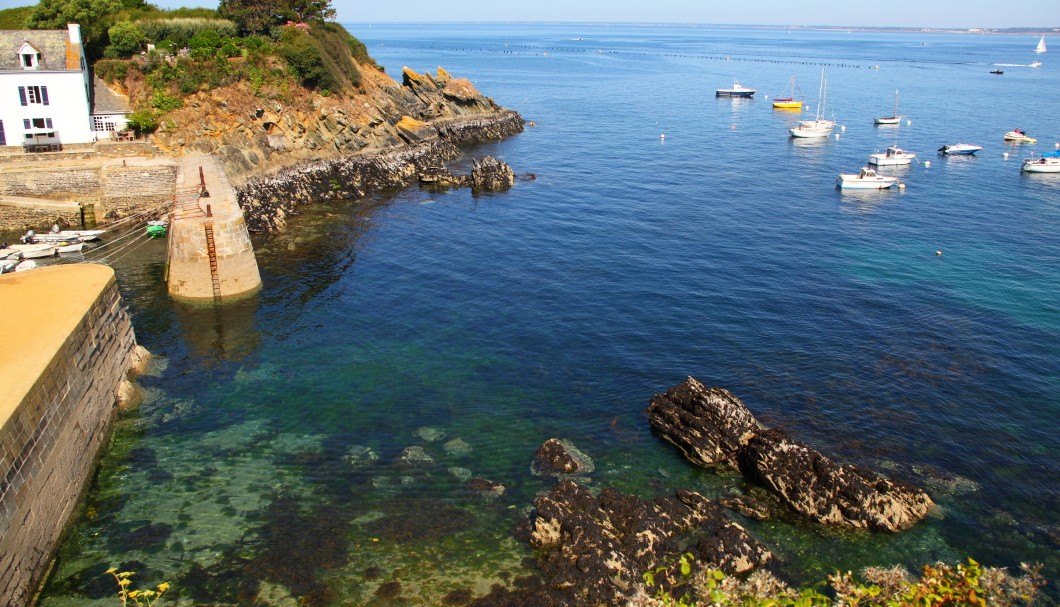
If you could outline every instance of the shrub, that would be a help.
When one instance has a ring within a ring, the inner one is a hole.
[[[197,36],[206,32],[212,32],[217,35],[218,40],[225,37],[234,37],[237,33],[235,24],[229,20],[221,19],[189,18],[168,18],[166,19],[143,19],[136,22],[147,38],[152,41],[171,40],[179,47],[190,46],[190,41]]]
[[[93,68],[96,76],[105,82],[114,83],[120,83],[124,82],[127,76],[129,67],[129,62],[118,60],[101,60],[96,62]]]
[[[335,77],[326,65],[321,49],[314,39],[305,33],[293,31],[294,28],[283,28],[292,32],[284,32],[284,38],[281,43],[280,54],[287,62],[293,74],[307,87],[321,89],[338,89],[338,83]]]
[[[143,108],[130,114],[127,119],[127,125],[139,134],[150,133],[154,132],[159,126],[158,114],[152,108]]]
[[[113,26],[109,28],[108,33],[111,45],[107,48],[112,48],[120,56],[128,56],[139,52],[143,49],[146,38],[142,30],[134,23],[127,21],[120,21]]]

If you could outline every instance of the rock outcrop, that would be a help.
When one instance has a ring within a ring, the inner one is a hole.
[[[677,446],[691,462],[704,467],[738,467],[748,479],[761,485],[794,510],[819,522],[857,528],[892,531],[908,528],[926,516],[933,502],[925,492],[913,486],[886,478],[862,467],[846,464],[838,465],[810,447],[792,440],[781,431],[763,428],[736,397],[721,388],[707,388],[691,376],[681,385],[652,398],[648,413],[653,430],[665,440]]]
[[[518,113],[505,109],[477,91],[469,81],[453,77],[440,68],[435,76],[417,73],[405,67],[400,85],[382,72],[370,66],[362,66],[362,88],[342,94],[264,97],[244,82],[189,96],[183,107],[169,113],[152,141],[163,153],[175,156],[206,153],[218,156],[236,187],[251,231],[281,231],[298,205],[322,200],[361,197],[369,193],[406,187],[416,182],[419,169],[442,165],[459,154],[457,146],[504,138],[523,131],[523,119]]]
[[[534,454],[531,466],[531,473],[536,476],[543,476],[564,477],[590,474],[594,470],[595,466],[591,458],[567,440],[552,438],[544,442]]]
[[[683,552],[691,552],[697,563],[711,563],[732,574],[743,573],[769,561],[772,553],[750,536],[741,526],[727,518],[720,507],[698,493],[679,490],[675,496],[643,500],[605,487],[597,497],[585,487],[570,480],[562,480],[547,494],[535,499],[535,512],[529,537],[531,543],[539,552],[538,563],[544,579],[544,589],[540,590],[537,604],[573,606],[617,605],[624,603],[640,583],[642,574],[655,566],[675,564]]]
[[[511,167],[506,163],[491,156],[487,156],[474,162],[471,177],[473,192],[494,192],[507,190],[515,184],[515,176]]]

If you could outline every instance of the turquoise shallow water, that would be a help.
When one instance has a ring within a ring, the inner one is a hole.
[[[735,392],[758,417],[837,457],[926,485],[941,507],[916,529],[897,535],[839,532],[788,519],[746,524],[782,556],[781,572],[796,581],[817,581],[836,567],[975,558],[991,566],[1043,561],[1052,580],[1060,579],[1060,472],[1057,461],[1060,397],[1060,177],[1019,175],[1019,158],[1060,141],[1053,100],[1060,96],[1058,67],[1006,68],[1002,78],[988,74],[993,63],[1029,63],[1035,40],[1004,36],[729,30],[683,26],[349,25],[391,75],[443,66],[537,124],[515,138],[471,149],[456,165],[466,170],[472,157],[493,154],[538,178],[491,196],[409,190],[390,197],[306,208],[287,234],[257,240],[265,289],[253,300],[217,312],[174,305],[163,296],[161,242],[117,267],[140,341],[158,355],[140,410],[123,416],[104,466],[45,593],[44,606],[109,604],[112,588],[99,573],[119,562],[145,582],[171,581],[187,604],[388,604],[386,582],[399,582],[402,598],[431,605],[455,589],[483,593],[522,574],[527,551],[510,533],[544,483],[529,474],[530,455],[548,437],[568,437],[597,461],[592,482],[648,496],[690,487],[712,496],[741,486],[738,478],[695,470],[650,433],[644,413],[649,398],[692,375]],[[812,104],[822,65],[828,68],[829,104],[845,129],[838,138],[808,143],[790,140],[786,130],[800,115],[772,110],[767,100],[715,100],[713,91],[737,79],[771,97],[780,94],[793,72]],[[835,175],[862,167],[868,154],[896,142],[925,160],[901,171],[906,190],[850,194],[834,190]],[[505,495],[489,500],[463,489],[468,475],[504,483]],[[872,127],[872,116],[890,114],[896,87],[909,123],[890,129]],[[937,158],[937,147],[960,141],[985,146],[977,158]],[[1003,145],[1000,135],[1017,126],[1040,138],[1032,149]],[[421,447],[432,463],[408,466],[400,459],[407,447]]]

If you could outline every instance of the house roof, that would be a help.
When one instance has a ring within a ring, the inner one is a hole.
[[[41,53],[40,70],[67,70],[67,43],[70,33],[66,30],[0,30],[0,70],[22,70],[18,51],[27,42]]]
[[[104,114],[130,113],[131,109],[127,97],[111,90],[102,80],[93,75],[93,96],[91,113],[95,115]]]

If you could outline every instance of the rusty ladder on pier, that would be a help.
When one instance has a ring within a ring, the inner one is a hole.
[[[213,226],[211,205],[206,204],[206,221],[204,221],[204,226],[213,295],[215,304],[219,304],[222,298],[214,233]],[[206,188],[203,169],[200,165],[199,170],[200,181],[199,188],[199,198],[206,198],[210,196]]]

